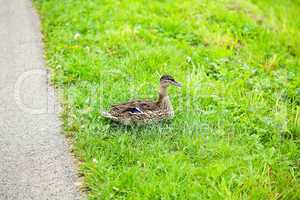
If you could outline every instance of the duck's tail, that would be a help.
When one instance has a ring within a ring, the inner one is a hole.
[[[117,118],[113,116],[108,112],[104,112],[106,111],[102,112],[102,116],[109,119],[116,120],[117,120]]]

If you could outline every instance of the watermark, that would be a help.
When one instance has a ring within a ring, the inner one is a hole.
[[[19,109],[23,112],[27,114],[49,114],[57,112],[59,107],[57,103],[56,104],[55,93],[54,88],[48,85],[48,72],[43,69],[34,69],[23,72],[21,75],[19,75],[15,83],[14,88],[14,93],[13,91],[15,103]],[[30,103],[26,102],[26,98],[30,97],[30,98],[35,100]],[[34,90],[35,94],[29,94]]]
[[[56,113],[59,107],[57,103],[57,96],[63,96],[64,103],[71,103],[80,95],[85,101],[86,106],[97,104],[98,106],[99,112],[109,109],[105,104],[104,100],[115,103],[114,96],[104,89],[107,88],[107,83],[100,78],[98,83],[92,83],[88,81],[79,81],[74,84],[76,88],[73,93],[69,90],[67,94],[58,94],[58,90],[56,90],[49,83],[48,71],[43,69],[33,69],[24,72],[18,76],[14,85],[14,100],[17,107],[25,113],[32,114],[47,114]],[[197,80],[199,83],[194,83],[191,75],[187,75],[184,80],[177,80],[184,83],[183,88],[177,88],[172,94],[171,101],[176,101],[176,107],[174,107],[175,111],[181,111],[190,112],[198,108],[194,105],[193,105],[196,100],[200,98],[201,93],[201,80]],[[148,83],[143,82],[139,83],[130,78],[126,77],[116,70],[113,70],[107,73],[114,77],[124,78],[127,80],[126,85],[127,90],[123,92],[118,93],[118,99],[122,99],[126,102],[132,100],[141,98],[155,101],[158,97],[159,88],[158,88]],[[36,87],[36,92],[33,97],[38,100],[43,101],[39,107],[26,102],[26,98],[23,96],[29,96],[30,90],[35,89],[31,87]],[[149,96],[139,96],[139,92],[145,89],[149,92]],[[157,82],[156,86],[159,87],[159,76]],[[33,79],[37,79],[39,80],[32,83]],[[42,86],[36,86],[36,84],[42,84]],[[109,87],[114,87],[114,85],[109,85]],[[67,87],[72,88],[72,85]],[[191,94],[193,90],[193,96]]]

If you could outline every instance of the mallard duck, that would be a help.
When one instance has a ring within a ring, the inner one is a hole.
[[[159,121],[165,119],[171,119],[174,115],[174,113],[167,91],[168,86],[173,85],[181,88],[181,83],[177,82],[172,76],[168,75],[163,75],[160,79],[160,85],[159,96],[157,101],[135,100],[120,104],[116,105],[112,105],[109,111],[102,113],[103,117],[107,118],[125,125],[138,124],[144,124],[148,123],[152,121]]]

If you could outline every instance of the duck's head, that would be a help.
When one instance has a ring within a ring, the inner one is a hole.
[[[160,79],[160,83],[161,87],[166,88],[170,85],[175,85],[173,86],[181,87],[182,85],[182,84],[176,81],[172,76],[168,75],[163,75]]]

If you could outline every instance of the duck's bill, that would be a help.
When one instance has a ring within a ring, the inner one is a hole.
[[[178,87],[182,87],[182,84],[178,82],[173,82],[174,85]]]

